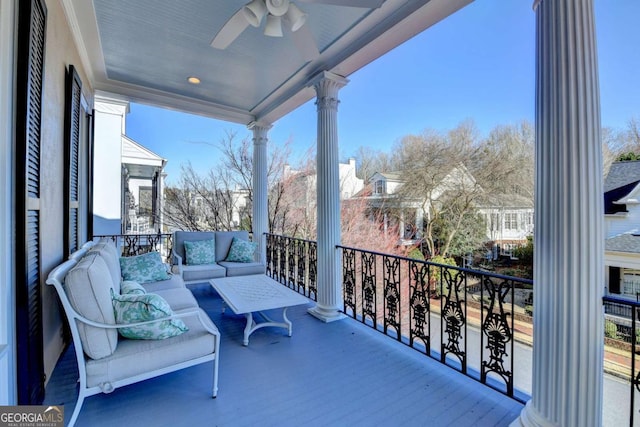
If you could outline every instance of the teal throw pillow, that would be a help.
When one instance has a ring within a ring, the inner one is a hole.
[[[241,262],[246,263],[255,261],[254,256],[255,251],[257,247],[257,243],[247,241],[234,237],[228,254],[225,261],[236,262]]]
[[[157,252],[151,252],[137,256],[125,257],[120,258],[120,262],[121,272],[123,280],[135,281],[139,283],[146,283],[164,280],[168,280],[170,276],[165,265],[162,261],[160,254]]]
[[[129,294],[127,295],[117,295],[112,292],[112,299],[116,324],[123,324],[140,322],[166,318],[172,315],[173,313],[168,303],[160,295],[149,293],[142,295]],[[145,325],[117,329],[121,335],[126,338],[134,339],[157,340],[176,336],[188,331],[188,328],[181,319],[172,319],[168,320],[161,320]]]
[[[141,295],[146,294],[146,290],[136,281],[125,280],[121,283],[120,292],[123,295],[128,294]]]
[[[211,264],[215,263],[215,242],[213,238],[208,240],[196,241],[185,241],[184,243],[186,259],[186,265],[194,265]]]

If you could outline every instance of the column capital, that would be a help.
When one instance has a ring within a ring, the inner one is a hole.
[[[320,110],[328,108],[332,109],[336,109],[339,102],[338,97],[338,91],[347,84],[349,80],[334,73],[325,71],[321,72],[311,79],[310,83],[315,89],[317,96],[316,104]]]
[[[268,142],[268,135],[267,137],[268,131],[274,126],[270,123],[257,121],[253,121],[246,126],[253,132],[253,139],[254,145],[265,144]]]
[[[541,4],[542,0],[534,0],[533,2],[532,9],[535,11],[533,12],[537,11],[538,6]]]
[[[248,129],[254,131],[254,132],[259,131],[266,131],[270,130],[273,126],[271,123],[262,121],[251,121],[247,126]]]

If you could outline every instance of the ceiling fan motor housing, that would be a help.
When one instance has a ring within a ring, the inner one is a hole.
[[[287,11],[289,7],[289,0],[264,0],[269,13],[275,16],[283,16]]]

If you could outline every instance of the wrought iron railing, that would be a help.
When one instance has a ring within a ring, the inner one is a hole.
[[[153,251],[159,252],[168,263],[170,261],[172,246],[172,234],[159,234],[128,234],[106,235],[95,235],[93,240],[97,240],[104,237],[112,239],[123,257],[139,255]]]
[[[266,239],[267,251],[266,249],[267,275],[294,290],[316,301],[317,299],[317,288],[316,284],[317,272],[317,245],[315,241],[289,237],[280,235],[267,234]]]
[[[527,397],[514,392],[515,322],[525,323],[523,330],[530,329],[531,318],[525,314],[524,301],[534,283],[530,280],[494,274],[348,247],[340,246],[342,254],[344,313],[397,340],[521,402]]]
[[[604,367],[606,371],[614,373],[623,380],[629,383],[629,404],[628,409],[630,426],[634,426],[634,421],[640,413],[640,403],[638,397],[640,390],[640,329],[638,323],[640,319],[640,302],[606,295],[603,299],[606,313],[605,320],[605,349],[616,357],[605,357],[605,362],[610,365]],[[621,404],[619,411],[625,410]],[[618,315],[624,313],[630,316]]]

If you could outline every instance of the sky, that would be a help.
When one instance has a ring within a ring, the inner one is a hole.
[[[390,152],[395,142],[408,134],[418,134],[429,128],[445,132],[468,118],[474,121],[483,138],[497,125],[515,124],[523,120],[534,122],[535,92],[535,14],[532,9],[533,0],[477,0],[470,5],[420,34],[350,76],[350,82],[339,91],[338,134],[341,161],[353,156],[362,145],[377,151]],[[640,115],[640,0],[595,0],[596,27],[598,48],[602,126],[623,129],[629,119]],[[243,125],[133,103],[126,119],[126,135],[169,161],[166,169],[169,184],[179,179],[181,165],[190,162],[196,170],[204,173],[214,166],[219,155],[215,146],[229,132],[235,132],[238,138],[252,138],[252,133]],[[295,164],[316,147],[316,108],[312,99],[275,123],[269,134],[270,145],[281,145],[290,140],[292,151],[291,163]]]

